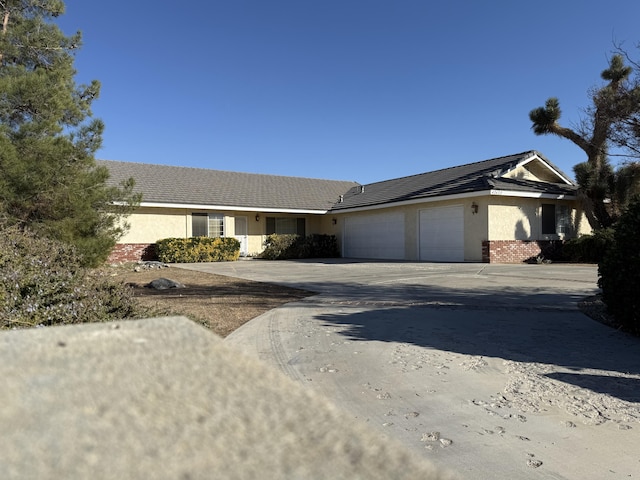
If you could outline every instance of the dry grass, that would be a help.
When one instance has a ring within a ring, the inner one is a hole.
[[[116,268],[114,275],[116,279],[132,286],[136,300],[144,307],[149,308],[152,315],[183,315],[204,325],[220,336],[225,337],[245,323],[267,311],[286,303],[306,297],[313,294],[306,291],[274,285],[188,270],[173,266],[169,268],[145,270],[138,272],[133,271],[133,267],[129,265]],[[149,282],[159,278],[167,278],[183,284],[185,288],[161,290],[145,287]]]

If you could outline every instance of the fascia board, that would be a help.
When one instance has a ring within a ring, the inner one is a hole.
[[[488,193],[492,196],[505,196],[527,198],[557,199],[558,200],[575,200],[578,198],[574,195],[562,194],[553,194],[534,192],[511,191],[505,190],[492,190]]]
[[[342,209],[330,210],[329,212],[333,214],[348,213],[358,212],[370,210],[375,210],[383,208],[397,207],[416,204],[429,203],[442,201],[477,197],[489,195],[489,191],[479,191],[475,192],[471,192],[459,194],[423,198],[404,201],[387,203]]]
[[[518,163],[517,166],[523,166],[530,162],[537,159],[540,163],[568,185],[574,185],[574,183],[563,175],[557,170],[550,165],[545,159],[536,154],[534,154]]]
[[[351,213],[374,210],[385,208],[398,207],[416,204],[429,203],[468,198],[475,198],[489,195],[492,196],[506,196],[526,198],[535,198],[565,200],[574,200],[578,198],[574,195],[558,194],[550,194],[534,192],[508,191],[504,190],[485,190],[460,194],[416,199],[400,202],[395,202],[342,209],[330,210],[329,213],[334,214]]]
[[[146,202],[142,201],[139,206],[142,207],[165,208],[183,209],[229,211],[252,212],[279,213],[313,214],[326,214],[328,210],[302,209],[280,208],[249,207],[243,206],[215,205],[191,204],[161,203],[163,202]]]

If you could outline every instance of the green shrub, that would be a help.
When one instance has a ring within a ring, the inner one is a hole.
[[[339,257],[339,252],[336,237],[332,235],[326,235],[314,234],[305,237],[299,248],[299,258],[334,258]]]
[[[301,237],[294,234],[271,234],[266,237],[264,244],[265,250],[260,254],[260,258],[271,260],[281,260],[294,258],[298,258],[296,252],[297,248],[296,245]]]
[[[609,249],[613,242],[613,235],[614,231],[611,227],[606,229],[598,230],[590,235],[584,235],[578,238],[569,240],[563,245],[563,254],[567,260],[572,262],[589,263],[600,263],[603,259],[605,254]]]
[[[223,238],[217,237],[194,237],[190,238],[170,238],[159,240],[156,244],[156,249],[158,258],[161,262],[172,263],[187,263],[210,262],[234,261],[238,259],[240,254],[240,243],[237,239],[228,237]]]
[[[640,196],[636,196],[630,203],[615,225],[614,224],[613,242],[599,266],[599,285],[602,289],[603,299],[610,311],[625,330],[635,333],[640,335]]]
[[[276,260],[310,258],[334,258],[339,256],[339,252],[335,236],[314,234],[304,237],[296,235],[284,235],[272,234],[267,237],[264,243],[265,249],[260,256],[263,259]]]
[[[0,233],[0,328],[13,328],[107,321],[142,317],[146,312],[134,302],[131,289],[120,283],[113,283],[106,273],[81,267],[83,260],[74,248],[66,244],[13,228],[1,228]]]

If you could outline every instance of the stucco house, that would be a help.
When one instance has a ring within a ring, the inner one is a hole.
[[[521,153],[410,176],[364,185],[353,182],[221,171],[196,168],[109,161],[97,161],[109,169],[113,184],[132,176],[136,181],[136,189],[144,195],[141,205],[127,220],[132,227],[113,251],[110,260],[114,262],[141,259],[157,240],[168,237],[215,236],[232,236],[240,240],[242,255],[258,255],[267,235],[272,233],[329,234],[336,236],[343,256],[349,258],[421,261],[514,263],[535,257],[548,242],[572,238],[591,231],[577,198],[577,187],[568,177],[537,151]]]

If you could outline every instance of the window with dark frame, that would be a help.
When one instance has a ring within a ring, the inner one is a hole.
[[[192,213],[192,237],[208,236],[208,215],[203,213]]]
[[[290,234],[294,234],[302,236],[305,236],[306,232],[306,222],[304,217],[266,217],[266,235],[276,234],[283,235]]]
[[[563,234],[568,234],[571,230],[571,223],[570,210],[567,205],[546,204],[542,204],[542,234],[550,235]]]

